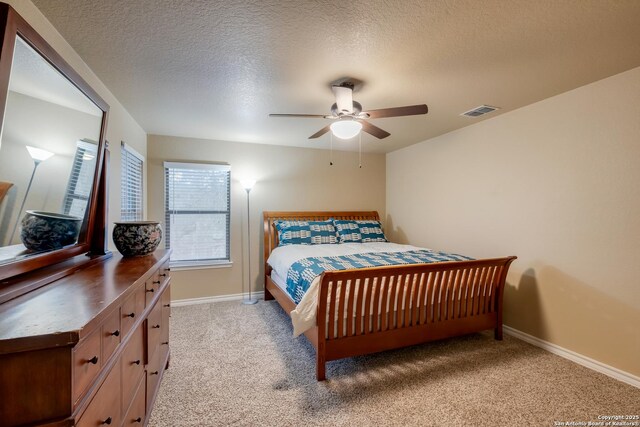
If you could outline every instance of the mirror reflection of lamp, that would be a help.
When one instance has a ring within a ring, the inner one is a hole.
[[[25,146],[34,162],[34,167],[21,205],[9,240],[9,245],[12,242],[16,231],[20,216],[24,208],[35,174],[36,170],[40,163],[48,159],[55,154],[46,150],[30,146]]]

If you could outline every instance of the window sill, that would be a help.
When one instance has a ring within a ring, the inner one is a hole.
[[[231,261],[214,262],[198,263],[184,263],[178,262],[170,262],[170,268],[172,272],[178,271],[199,270],[204,269],[208,269],[229,268],[233,266],[233,262]]]

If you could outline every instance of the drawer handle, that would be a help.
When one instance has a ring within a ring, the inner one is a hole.
[[[134,318],[135,316],[135,312],[131,312],[133,313],[127,314],[126,313],[125,317],[129,317]]]
[[[131,363],[133,364],[140,365],[141,361],[140,360],[136,360]]]
[[[158,284],[162,283],[158,280],[159,281],[153,281],[153,284]]]
[[[152,325],[151,327],[152,329],[156,329],[160,328],[160,325],[158,324],[156,325]]]
[[[160,344],[164,345],[168,345],[170,343],[168,342],[163,342]]]
[[[163,269],[166,271],[170,271],[172,270],[168,267],[168,268]]]
[[[165,277],[168,275],[165,273],[163,273],[158,275],[161,277]]]
[[[94,364],[94,365],[98,363],[98,357],[96,356],[92,357],[91,359],[87,360],[87,364],[88,363]]]
[[[170,304],[166,304],[162,306],[169,308],[167,307],[170,307]]]
[[[110,335],[117,337],[120,336],[120,332],[121,331],[117,330],[115,331]]]
[[[109,417],[108,418],[101,423],[101,424],[105,424],[110,425],[112,423],[112,419],[113,418]]]
[[[158,375],[159,373],[159,371],[153,371],[155,372],[151,372],[150,375]]]
[[[146,292],[152,292],[153,293],[155,291],[152,287],[151,289],[147,289]]]
[[[134,423],[141,423],[142,420],[141,417],[137,417],[139,418],[133,420]]]

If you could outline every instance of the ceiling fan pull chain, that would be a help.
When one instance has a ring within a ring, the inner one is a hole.
[[[362,132],[360,132],[359,135],[359,168],[362,168]]]
[[[330,132],[330,166],[333,166],[332,156],[333,152],[333,144],[332,146],[333,140],[333,134],[334,133]]]

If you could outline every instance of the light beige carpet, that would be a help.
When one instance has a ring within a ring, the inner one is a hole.
[[[397,426],[553,426],[555,421],[598,421],[598,415],[640,414],[640,390],[595,372],[508,336],[501,342],[495,341],[490,333],[467,336],[379,354],[330,362],[327,366],[328,382],[315,382],[315,352],[304,336],[293,340],[289,318],[275,302],[262,301],[252,307],[230,302],[173,308],[171,322],[171,364],[166,372],[149,426]]]

